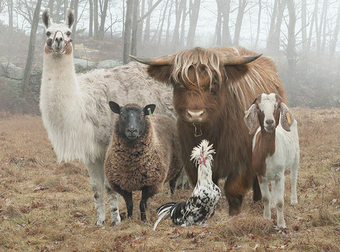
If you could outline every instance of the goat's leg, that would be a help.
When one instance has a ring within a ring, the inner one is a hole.
[[[275,208],[276,204],[275,189],[275,181],[273,180],[269,182],[271,182],[271,197],[270,204],[270,208]]]
[[[291,204],[294,205],[298,204],[297,195],[297,190],[296,192],[297,184],[298,173],[299,161],[299,154],[297,154],[297,157],[294,163],[291,168],[291,177]]]
[[[271,218],[271,212],[270,208],[271,196],[269,190],[268,180],[266,177],[262,177],[259,179],[260,183],[260,187],[262,195],[262,198],[264,206],[263,218],[266,219],[270,220]]]
[[[105,187],[108,198],[109,203],[110,207],[111,219],[111,226],[113,226],[121,222],[121,220],[119,212],[119,194],[111,188],[107,180],[106,175],[105,178]]]
[[[283,172],[280,177],[275,180],[276,184],[275,185],[275,191],[277,216],[277,226],[282,228],[286,228],[286,226],[284,218],[284,212],[283,214],[284,208],[284,195],[285,177]]]
[[[95,225],[103,225],[103,224],[105,220],[105,199],[104,184],[104,180],[105,176],[104,173],[103,164],[101,161],[97,160],[93,163],[94,162],[89,162],[86,164],[87,166],[90,179],[91,186],[94,193],[94,200],[95,204],[96,218]]]

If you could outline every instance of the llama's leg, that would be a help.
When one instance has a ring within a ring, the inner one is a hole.
[[[294,163],[291,168],[291,204],[294,205],[298,204],[297,195],[296,187],[297,187],[298,170],[299,164],[299,154],[297,154],[297,157]]]
[[[284,195],[285,177],[283,172],[275,181],[276,181],[275,187],[275,191],[277,216],[277,226],[282,228],[286,228],[283,211],[284,211]]]
[[[275,182],[273,179],[271,182],[271,195],[270,208],[275,208],[276,204],[275,189]]]
[[[266,177],[262,177],[259,179],[260,183],[260,187],[262,195],[262,198],[264,206],[263,218],[266,219],[270,220],[271,218],[271,212],[270,207],[271,197],[269,189],[268,180]]]
[[[103,224],[105,220],[105,202],[104,181],[104,171],[103,167],[102,162],[101,162],[97,160],[95,163],[91,162],[87,163],[88,173],[89,173],[90,181],[94,193],[94,197],[96,216],[96,220],[95,225],[103,225]]]
[[[121,222],[121,220],[119,212],[119,194],[113,190],[111,189],[105,175],[105,187],[107,194],[110,207],[111,219],[111,225],[113,226]]]

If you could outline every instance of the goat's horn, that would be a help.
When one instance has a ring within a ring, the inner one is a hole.
[[[228,55],[224,55],[224,56],[221,61],[223,65],[240,65],[249,63],[255,60],[261,56],[263,54],[258,54],[260,55],[252,56],[240,56]]]
[[[150,58],[138,58],[132,55],[130,55],[128,56],[135,60],[141,63],[149,65],[169,65],[172,58],[173,57],[167,56],[156,57]]]

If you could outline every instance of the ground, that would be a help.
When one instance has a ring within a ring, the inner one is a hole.
[[[191,194],[192,189],[179,189],[172,198],[167,184],[164,191],[149,200],[147,213],[148,223],[140,222],[139,204],[140,193],[134,193],[134,211],[131,219],[124,219],[121,224],[111,227],[109,218],[103,226],[94,226],[95,216],[93,196],[86,168],[81,162],[58,163],[42,123],[41,117],[25,115],[13,115],[4,112],[0,113],[0,251],[190,251],[229,251],[233,250],[246,251],[340,251],[340,108],[319,109],[291,108],[299,124],[301,155],[298,183],[298,195],[299,205],[290,206],[290,186],[289,171],[286,175],[285,208],[284,212],[287,228],[283,230],[276,228],[276,211],[272,210],[272,221],[266,221],[262,219],[263,210],[261,202],[253,204],[251,190],[246,196],[241,214],[232,218],[228,216],[228,207],[225,197],[220,200],[215,215],[210,218],[205,225],[184,228],[175,226],[168,220],[162,221],[154,232],[151,228],[157,217],[155,212],[157,207],[166,202],[184,200]],[[121,197],[120,202],[121,212],[126,212],[125,203]],[[110,216],[107,204],[107,216]]]

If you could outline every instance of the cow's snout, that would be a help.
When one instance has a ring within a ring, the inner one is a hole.
[[[206,119],[206,114],[207,114],[205,109],[188,109],[186,115],[186,117],[187,121],[192,122],[204,122]]]

